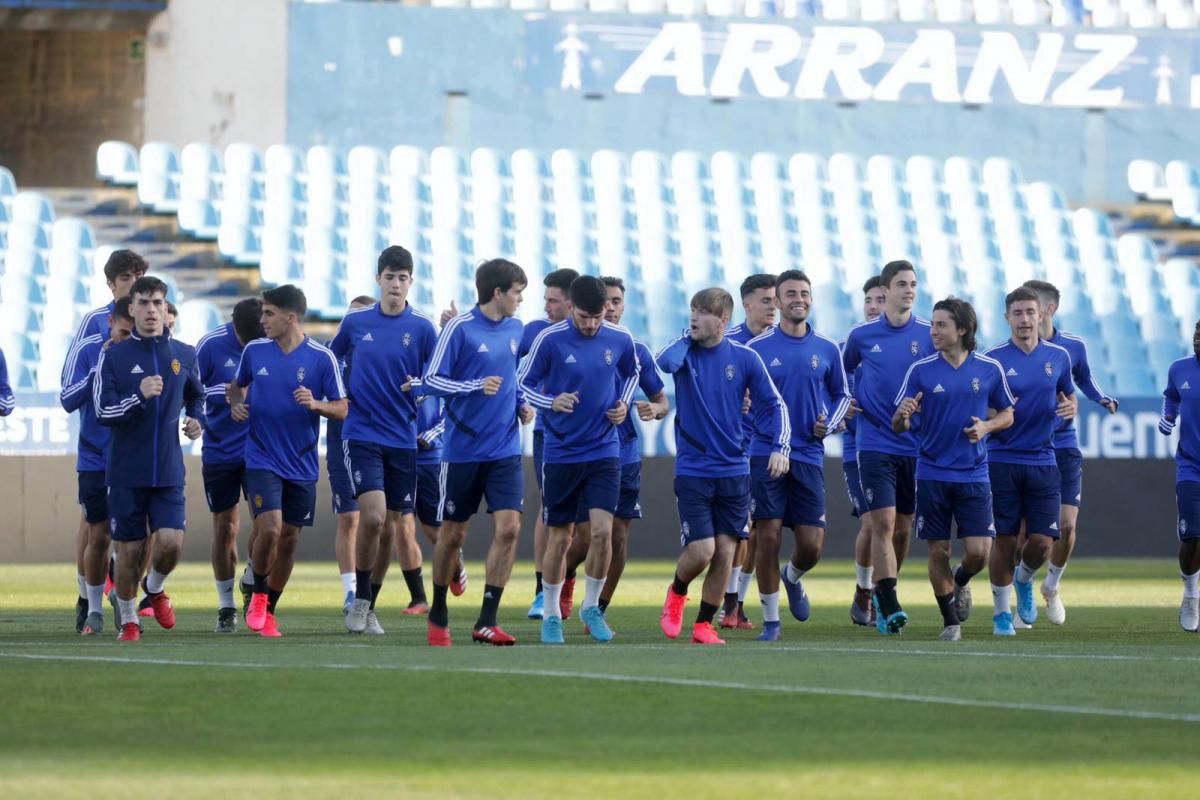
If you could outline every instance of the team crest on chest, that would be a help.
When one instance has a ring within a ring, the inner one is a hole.
[[[971,381],[971,387],[974,393],[979,394],[981,386],[981,382],[978,377],[974,377]]]
[[[402,338],[402,343],[405,348],[407,348],[410,346],[412,339],[411,333],[405,333]]]
[[[734,365],[730,364],[725,366],[725,376],[728,381],[733,381],[735,374],[735,370]]]
[[[302,383],[304,379],[306,373],[304,367],[299,367],[296,372],[296,378],[298,383]]]
[[[613,362],[613,354],[611,349],[606,349],[603,355],[605,364],[611,366]]]
[[[1053,371],[1053,367],[1051,362],[1047,361],[1044,365],[1044,371],[1047,377],[1052,377]]]
[[[819,368],[820,362],[819,356],[815,354],[811,356],[810,362],[811,368],[815,370]]]
[[[910,349],[911,355],[915,357],[915,356],[919,355],[920,349],[919,343],[914,339],[910,344]]]
[[[174,375],[178,375],[181,369],[181,365],[178,359],[173,359],[171,362],[170,367]]]

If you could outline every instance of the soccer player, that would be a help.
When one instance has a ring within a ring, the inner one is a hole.
[[[606,613],[626,565],[628,535],[633,520],[642,518],[640,502],[641,474],[641,453],[637,429],[630,414],[619,427],[621,474],[620,493],[613,522],[610,564],[598,605],[602,613]],[[663,382],[654,363],[653,355],[644,343],[635,340],[639,366],[639,387],[647,399],[635,403],[638,418],[645,422],[663,419],[669,411],[669,403]],[[622,279],[615,277],[602,277],[608,294],[605,309],[605,321],[613,325],[620,325],[625,311],[625,286]],[[584,562],[590,549],[588,538],[577,534],[572,540],[567,557],[568,574]]]
[[[861,411],[856,418],[856,448],[861,488],[865,504],[861,518],[870,535],[877,629],[882,633],[898,633],[908,621],[897,596],[897,575],[907,552],[915,507],[917,442],[912,433],[896,433],[891,425],[896,395],[911,364],[933,353],[929,322],[914,316],[912,309],[916,299],[917,274],[911,262],[900,260],[887,263],[879,276],[885,299],[884,313],[875,319],[855,326],[848,335],[842,356],[847,374],[856,373],[855,398]]]
[[[915,429],[920,445],[917,467],[916,535],[929,544],[929,576],[945,626],[938,639],[945,641],[961,641],[961,621],[958,610],[970,579],[985,567],[995,532],[988,472],[987,436],[1012,426],[1014,401],[999,362],[976,352],[976,315],[971,305],[962,299],[950,298],[935,303],[930,337],[938,352],[911,365],[895,398],[892,425],[897,434]],[[964,557],[954,572],[951,567],[951,522],[957,523],[958,537],[963,541]],[[884,612],[877,608],[880,620]]]
[[[342,435],[344,420],[326,419],[326,465],[331,494],[333,511],[337,519],[337,529],[335,535],[335,556],[344,591],[343,614],[347,614],[356,596],[355,559],[356,533],[359,522],[359,506],[354,497],[354,492],[346,464]],[[372,307],[376,301],[372,296],[362,295],[351,300],[350,310]],[[349,377],[349,365],[345,358],[338,358],[339,366],[342,372],[343,385],[347,385]],[[388,537],[392,531],[385,529],[384,538]]]
[[[565,577],[565,558],[578,512],[588,513],[590,544],[585,570],[586,589],[580,615],[594,640],[609,642],[613,635],[598,604],[610,563],[612,520],[619,499],[621,467],[618,428],[625,420],[638,377],[638,362],[633,337],[626,329],[604,322],[607,288],[599,277],[582,276],[574,280],[570,288],[570,318],[546,328],[537,337],[517,377],[527,400],[542,411],[545,435],[542,502],[548,535],[542,570],[545,602],[540,640],[547,644],[564,644],[559,600]]]
[[[534,339],[545,329],[566,319],[569,313],[569,290],[572,282],[580,275],[575,269],[563,268],[548,273],[544,279],[544,306],[545,318],[534,321],[525,326],[518,350],[518,359],[524,359],[531,349]],[[534,536],[535,584],[535,597],[527,613],[529,619],[541,619],[543,614],[543,575],[542,568],[547,540],[547,530],[544,520],[544,509],[540,508],[535,521]],[[541,492],[543,478],[544,424],[543,415],[538,414],[535,423],[532,442],[535,479]],[[560,598],[562,606],[561,610],[563,618],[569,618],[573,601],[575,572],[571,569]]]
[[[128,296],[130,288],[135,281],[146,273],[148,265],[140,255],[130,250],[124,249],[111,253],[103,269],[107,285],[113,297],[113,302],[85,314],[68,349],[61,376],[61,386],[67,386],[72,383],[69,367],[77,360],[75,352],[88,337],[99,336],[101,345],[109,339],[109,319],[112,315],[117,299]],[[84,558],[89,539],[88,526],[85,516],[81,514],[76,547],[78,596],[76,607],[76,630],[81,633],[86,620],[87,608]]]
[[[768,459],[768,473],[775,479],[787,473],[791,434],[787,411],[758,353],[724,337],[733,308],[733,298],[722,288],[708,288],[692,297],[689,330],[661,350],[657,357],[658,367],[674,377],[677,409],[675,424],[677,449],[675,487],[683,550],[678,560],[673,582],[667,591],[660,622],[664,634],[673,640],[680,632],[689,583],[707,569],[698,615],[692,631],[692,642],[700,644],[724,644],[711,625],[722,599],[738,540],[748,536],[749,506],[749,469],[741,429],[744,399],[749,390],[759,429],[774,448]]]
[[[1047,567],[1047,575],[1041,586],[1041,593],[1046,604],[1048,620],[1054,624],[1065,624],[1066,610],[1059,593],[1059,583],[1074,547],[1077,523],[1082,496],[1082,475],[1083,457],[1079,449],[1074,419],[1061,419],[1056,427],[1054,447],[1061,478],[1060,536],[1053,546]],[[1054,285],[1044,281],[1030,280],[1022,285],[1037,292],[1043,315],[1040,330],[1041,339],[1065,348],[1071,356],[1073,381],[1085,396],[1104,407],[1111,414],[1116,414],[1120,402],[1102,391],[1091,372],[1086,343],[1080,338],[1057,329],[1053,321],[1061,295]]]
[[[1006,636],[1016,635],[1010,608],[1014,578],[1020,619],[1027,625],[1033,625],[1037,617],[1033,585],[1034,574],[1048,558],[1054,541],[1059,538],[1060,476],[1053,448],[1054,430],[1060,419],[1074,417],[1076,404],[1070,358],[1065,348],[1039,339],[1041,310],[1037,292],[1020,286],[1006,296],[1006,317],[1013,335],[1008,342],[988,350],[985,355],[999,362],[1017,404],[1013,426],[988,438],[988,460],[997,538],[988,563],[994,603],[994,633]],[[1028,535],[1013,573],[1023,520]]]
[[[178,310],[174,304],[169,301],[168,300],[165,321],[165,329],[168,334],[173,334],[174,327],[178,314]]]
[[[1196,425],[1200,417],[1200,322],[1196,323],[1193,335],[1193,355],[1175,361],[1169,369],[1159,426],[1160,433],[1170,436],[1178,422],[1180,429],[1180,437],[1176,455],[1177,469],[1176,495],[1178,514],[1177,532],[1180,542],[1178,558],[1184,589],[1179,615],[1180,626],[1186,631],[1197,632],[1200,627],[1200,428]]]
[[[360,512],[355,551],[356,597],[344,619],[348,631],[383,633],[374,611],[390,557],[391,541],[381,540],[387,523],[394,525],[401,542],[401,569],[413,599],[406,613],[420,613],[427,609],[421,574],[421,552],[415,541],[414,509],[416,488],[417,409],[410,382],[423,374],[436,343],[437,331],[431,319],[407,302],[413,275],[413,259],[405,248],[394,245],[383,250],[378,258],[376,281],[380,288],[380,302],[364,309],[353,310],[346,315],[329,349],[351,365],[349,390],[353,399],[342,433],[342,448]]]
[[[445,428],[445,418],[441,397],[428,396],[418,398],[417,411],[417,427],[420,432],[417,437],[417,474],[415,515],[424,535],[435,547],[442,524],[439,517],[440,505],[440,476]],[[456,556],[455,571],[450,586],[450,591],[455,597],[465,593],[468,583],[468,576],[461,549]]]
[[[838,344],[814,330],[807,320],[812,308],[811,280],[800,270],[788,270],[778,275],[775,294],[781,314],[779,324],[750,341],[748,347],[759,355],[787,409],[791,435],[788,470],[780,476],[770,474],[770,455],[777,449],[776,438],[757,429],[749,448],[752,499],[751,514],[757,536],[758,584],[764,619],[759,641],[779,641],[781,634],[779,611],[779,584],[782,577],[791,614],[799,621],[807,621],[811,604],[800,579],[820,560],[826,522],[824,476],[824,439],[838,429],[851,402]],[[781,528],[786,525],[792,530],[795,542],[794,552],[780,575]]]
[[[107,347],[124,341],[131,334],[134,323],[130,310],[130,298],[126,296],[115,302],[113,312],[106,322],[108,335],[94,334],[82,340],[75,350],[67,371],[69,382],[60,391],[60,403],[67,413],[79,411],[79,427],[77,457],[78,499],[87,527],[87,541],[83,558],[87,612],[80,634],[90,636],[101,634],[103,627],[103,605],[105,582],[109,560],[110,530],[105,473],[111,430],[99,423],[93,400],[96,369],[100,355]]]
[[[725,335],[733,341],[744,345],[774,326],[777,312],[775,283],[777,276],[770,274],[753,274],[743,280],[739,290],[745,316],[744,321],[728,330]],[[723,606],[718,615],[718,624],[723,628],[753,629],[753,624],[744,613],[744,600],[753,575],[756,560],[756,527],[752,520],[749,538],[738,542],[725,593]],[[752,412],[743,415],[744,444],[748,448],[753,437]]]
[[[515,317],[528,281],[521,267],[501,258],[481,263],[476,272],[477,305],[444,326],[420,389],[424,394],[445,397],[446,433],[440,479],[442,529],[438,535],[434,553],[433,599],[428,618],[428,643],[442,648],[451,645],[446,597],[455,569],[455,560],[466,538],[467,525],[485,496],[495,524],[494,538],[488,554],[482,606],[472,632],[473,641],[500,646],[514,645],[517,641],[497,624],[497,613],[504,587],[510,576],[520,530],[524,491],[518,423],[533,422],[533,408],[525,404],[516,379],[518,348],[523,326]]]
[[[876,621],[871,596],[874,587],[871,557],[871,540],[866,526],[862,521],[866,506],[859,477],[856,446],[856,425],[854,418],[860,409],[853,400],[844,418],[843,447],[843,472],[852,509],[852,516],[860,521],[858,532],[855,539],[855,562],[856,584],[854,599],[850,607],[850,618],[854,624],[864,626],[874,625]],[[879,276],[872,276],[863,285],[863,311],[865,322],[877,319],[884,311],[885,299]],[[848,389],[853,396],[856,381],[861,371],[861,367],[848,377]],[[844,351],[845,345],[844,341],[838,345]]]
[[[165,335],[164,323],[167,286],[157,278],[142,276],[130,288],[134,332],[129,339],[101,351],[93,387],[93,402],[99,423],[113,428],[108,454],[106,476],[112,539],[117,542],[116,586],[120,618],[119,641],[137,641],[142,633],[137,619],[136,592],[149,530],[154,536],[152,563],[143,585],[159,625],[168,629],[175,625],[174,609],[163,587],[167,577],[179,562],[185,525],[184,468],[178,428],[182,411],[188,411],[182,428],[188,439],[198,439],[202,430],[204,390],[200,382],[193,348]]]
[[[289,284],[264,291],[262,298],[262,323],[266,337],[246,344],[227,394],[233,420],[248,424],[245,451],[246,481],[252,501],[255,529],[251,559],[255,587],[246,614],[246,627],[267,638],[280,638],[275,611],[293,569],[300,529],[312,524],[315,511],[315,485],[319,474],[318,461],[319,417],[345,418],[348,404],[338,363],[333,353],[304,334],[301,323],[308,306],[303,291]]]
[[[218,599],[216,633],[235,633],[237,626],[237,611],[233,595],[237,564],[237,535],[239,527],[239,503],[243,497],[248,497],[244,456],[247,427],[232,419],[225,389],[234,379],[243,350],[249,342],[263,337],[261,301],[255,297],[239,301],[233,308],[231,321],[202,336],[195,347],[200,378],[205,390],[205,408],[207,420],[202,452],[202,469],[206,500],[212,515],[213,531],[211,558]],[[252,588],[243,578],[242,591],[247,595]],[[248,551],[255,546],[251,541]]]

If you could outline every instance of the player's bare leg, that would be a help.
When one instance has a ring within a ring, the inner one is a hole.
[[[211,560],[218,598],[218,619],[215,631],[221,633],[233,633],[236,629],[236,607],[234,599],[234,587],[237,563],[237,536],[239,524],[239,508],[235,504],[232,508],[212,514],[213,535],[211,549]]]
[[[1200,629],[1200,539],[1189,538],[1181,541],[1178,557],[1181,577],[1184,585],[1183,596],[1180,609],[1180,625],[1185,631],[1196,632]]]
[[[859,529],[856,535],[854,548],[855,554],[855,569],[856,579],[855,594],[850,613],[851,619],[857,625],[868,626],[874,624],[874,608],[871,602],[871,593],[874,588],[874,579],[871,556],[871,540],[865,524],[860,520]]]
[[[424,588],[422,569],[423,556],[416,535],[416,522],[414,513],[395,514],[394,538],[398,561],[410,596],[410,600],[403,613],[410,615],[422,614],[428,612],[428,603]]]
[[[337,514],[337,528],[335,536],[335,556],[342,581],[345,598],[343,606],[343,613],[347,613],[355,595],[356,578],[355,565],[355,556],[358,526],[360,521],[360,514],[357,510]]]
[[[1059,530],[1060,536],[1054,543],[1048,560],[1047,573],[1041,587],[1041,592],[1046,604],[1048,619],[1054,624],[1065,624],[1066,612],[1060,594],[1059,584],[1075,545],[1077,520],[1079,511],[1078,506],[1064,504],[1060,506]]]
[[[628,541],[632,520],[620,518],[614,518],[613,522],[612,543],[612,551],[608,573],[599,604],[602,611],[607,611],[626,566]]]

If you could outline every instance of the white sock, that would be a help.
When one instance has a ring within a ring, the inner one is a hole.
[[[88,603],[88,614],[97,613],[103,614],[103,584],[94,586],[86,584],[86,595]]]
[[[733,566],[728,579],[725,594],[736,594],[738,591],[741,570],[740,566]]]
[[[799,570],[789,561],[786,565],[785,570],[788,582],[795,583],[800,581],[805,572],[804,570]]]
[[[870,590],[874,588],[873,579],[873,566],[863,566],[855,563],[856,585],[861,588]]]
[[[1036,571],[1035,569],[1030,569],[1023,560],[1017,565],[1015,576],[1015,580],[1022,583],[1029,583],[1033,581]]]
[[[599,601],[602,590],[606,582],[606,578],[594,578],[585,574],[585,590],[584,597],[581,608],[585,609],[598,606]]]
[[[1065,564],[1060,567],[1055,565],[1051,562],[1047,563],[1047,575],[1043,583],[1043,587],[1046,591],[1053,592],[1057,591],[1061,576],[1066,568]]]
[[[120,624],[123,625],[131,623],[137,623],[137,602],[136,597],[128,600],[118,598],[118,605],[120,613]]]
[[[219,599],[219,608],[236,608],[233,595],[235,579],[215,581],[217,592]]]
[[[1012,585],[1002,586],[998,586],[992,583],[991,588],[993,596],[995,614],[1010,613],[1011,605],[1011,601]]]
[[[738,598],[739,602],[744,602],[748,589],[754,576],[752,572],[749,573],[742,571],[739,576],[738,593]]]
[[[561,618],[560,601],[562,591],[564,583],[551,584],[543,580],[543,618],[556,617]]]
[[[1181,575],[1184,585],[1184,598],[1195,598],[1200,597],[1200,571],[1190,575],[1184,574],[1181,570]]]
[[[145,590],[150,594],[156,594],[162,592],[165,580],[167,575],[159,572],[152,566],[146,578]]]
[[[763,613],[763,622],[780,622],[779,609],[779,591],[772,593],[760,593],[760,601]]]
[[[353,571],[340,574],[343,585],[343,589],[344,593],[354,593],[356,590],[356,575]]]
[[[85,577],[81,574],[77,574],[78,597],[82,598],[86,598],[86,586],[87,586]]]

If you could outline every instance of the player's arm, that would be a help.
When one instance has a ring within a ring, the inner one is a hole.
[[[245,347],[241,355],[234,378],[226,387],[226,399],[231,411],[231,418],[237,422],[244,422],[248,419],[250,408],[245,402],[246,396],[246,389],[253,381],[253,375],[252,362],[249,353],[250,347]]]
[[[675,374],[683,368],[687,354],[693,344],[689,330],[682,335],[666,345],[656,355],[655,362],[659,369],[668,374]]]
[[[435,347],[433,356],[421,381],[420,394],[438,396],[468,395],[485,390],[485,381],[498,379],[490,378],[483,378],[464,381],[455,380],[452,376],[453,368],[461,353],[461,341],[460,324],[449,324],[442,330]]]
[[[792,435],[790,418],[786,406],[773,383],[766,367],[758,353],[747,348],[748,386],[754,406],[759,410],[756,417],[756,425],[761,424],[762,428],[758,431],[773,443],[768,465],[768,473],[776,479],[789,471],[790,444]]]
[[[142,384],[131,393],[119,394],[116,375],[111,359],[107,358],[107,352],[101,351],[97,366],[97,375],[93,382],[93,394],[94,408],[99,423],[106,426],[118,426],[140,414],[146,400],[161,392],[162,378],[157,376],[148,376],[142,380]],[[158,380],[157,392],[147,381]]]
[[[205,407],[206,390],[200,376],[198,363],[194,360],[191,368],[188,372],[183,394],[185,412],[188,419],[197,423],[194,427],[189,424],[185,423],[185,432],[193,439],[197,437],[201,431],[207,427],[207,419]],[[192,436],[193,430],[197,436]]]
[[[1170,436],[1174,430],[1178,417],[1181,401],[1181,396],[1177,386],[1176,371],[1173,366],[1168,375],[1167,385],[1163,393],[1162,411],[1158,424],[1158,429],[1163,435]]]
[[[7,416],[15,409],[15,398],[10,385],[6,361],[4,354],[0,350],[0,417]]]
[[[59,397],[62,408],[69,413],[76,411],[83,406],[92,395],[92,383],[95,372],[95,364],[84,349],[80,348],[74,360],[68,360],[67,367],[67,382],[63,384]]]
[[[851,402],[846,371],[840,356],[827,372],[825,378],[825,387],[833,406],[833,411],[826,420],[819,417],[817,427],[813,430],[817,438],[822,438],[838,432],[850,408]]]
[[[559,399],[539,391],[549,369],[549,348],[545,345],[548,328],[535,338],[529,352],[521,364],[517,373],[518,393],[522,395],[524,402],[540,409],[549,410],[555,407]]]
[[[424,445],[420,449],[433,449],[440,445],[445,429],[445,416],[440,417],[435,425],[418,435],[418,446]]]
[[[1103,406],[1111,413],[1116,413],[1119,403],[1116,399],[1104,393],[1097,383],[1091,370],[1088,358],[1086,343],[1081,340],[1081,356],[1078,361],[1072,365],[1073,375],[1075,383],[1089,399]]]
[[[1075,392],[1075,387],[1071,377],[1071,360],[1069,354],[1064,354],[1067,364],[1067,368],[1061,371],[1056,389],[1056,416],[1065,419],[1072,419],[1077,415],[1078,407],[1078,399]]]
[[[318,363],[322,365],[319,389],[325,399],[319,401],[306,386],[295,389],[294,396],[296,401],[310,411],[331,420],[344,420],[348,414],[349,402],[336,356],[331,352],[324,350],[326,358],[319,358]]]
[[[913,363],[907,371],[900,390],[894,401],[896,408],[891,423],[894,433],[903,433],[909,431],[913,426],[913,417],[920,413],[920,408],[923,397],[923,387],[920,380],[920,376],[916,371],[917,363]]]
[[[989,390],[988,408],[996,411],[995,415],[983,420],[977,417],[972,417],[972,424],[963,429],[971,443],[979,443],[989,435],[1006,429],[1012,426],[1014,421],[1014,409],[1016,401],[1011,392],[1002,368],[997,363],[995,377]]]
[[[606,416],[609,422],[615,425],[621,425],[627,417],[634,393],[638,387],[641,365],[638,357],[636,344],[630,334],[628,346],[622,354],[617,364],[618,388],[618,397],[614,406],[607,411]]]
[[[636,405],[639,418],[643,421],[660,420],[667,416],[670,407],[669,400],[665,392],[665,386],[652,357],[647,351],[644,358],[639,353],[639,386],[648,401],[638,401]]]

